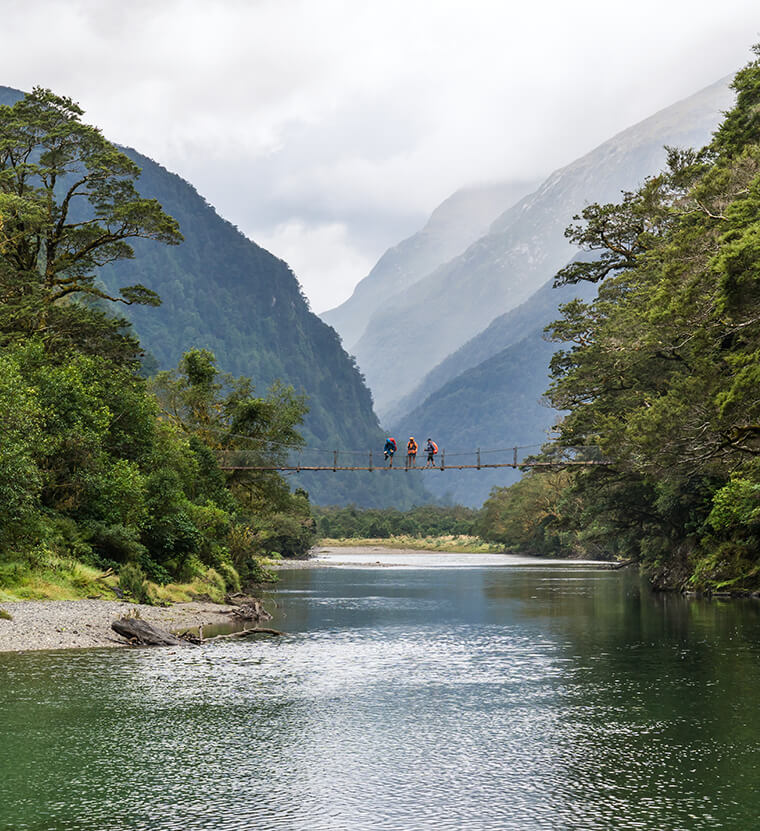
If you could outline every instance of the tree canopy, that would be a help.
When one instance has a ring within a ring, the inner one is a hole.
[[[564,345],[551,361],[552,384],[547,396],[554,407],[567,412],[556,441],[561,446],[599,445],[613,466],[574,474],[560,490],[521,483],[512,493],[494,492],[489,510],[501,520],[490,529],[505,528],[504,511],[524,509],[534,520],[527,538],[542,541],[554,534],[567,551],[589,553],[604,548],[609,554],[637,558],[661,584],[710,588],[760,586],[760,393],[760,81],[760,48],[754,48],[758,57],[736,75],[737,101],[709,145],[701,150],[669,149],[667,169],[646,181],[636,192],[624,194],[620,204],[587,206],[567,235],[595,256],[589,261],[573,263],[557,275],[557,282],[600,281],[598,298],[590,303],[575,301],[562,307],[562,318],[549,327],[548,336]]]
[[[0,301],[3,305],[4,328],[24,332],[46,332],[50,323],[50,308],[71,297],[87,296],[127,304],[160,304],[157,294],[139,283],[122,287],[117,295],[108,293],[96,280],[96,269],[106,264],[133,257],[130,239],[144,238],[175,245],[182,240],[177,222],[165,213],[156,200],[142,198],[134,185],[140,173],[139,167],[103,137],[98,129],[82,122],[83,110],[69,98],[54,95],[50,90],[36,88],[17,103],[0,107]]]

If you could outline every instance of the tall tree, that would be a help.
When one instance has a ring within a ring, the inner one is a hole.
[[[177,222],[165,213],[156,200],[142,198],[134,186],[141,169],[104,137],[98,129],[80,121],[84,111],[69,98],[57,96],[47,89],[37,88],[13,105],[0,107],[0,301],[3,307],[2,324],[3,330],[46,333],[51,323],[51,310],[73,297],[87,296],[120,303],[157,305],[161,302],[156,293],[139,284],[121,287],[118,294],[110,294],[96,283],[95,270],[102,265],[134,256],[129,239],[144,238],[177,245],[182,239]]]

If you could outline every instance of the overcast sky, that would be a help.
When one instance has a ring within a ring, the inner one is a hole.
[[[739,68],[750,59],[750,45],[760,39],[759,0],[596,0],[512,2],[505,0],[59,0],[0,0],[0,84],[26,89],[39,84],[76,99],[109,139],[134,147],[192,182],[216,209],[251,238],[291,264],[316,312],[343,301],[386,249],[420,228],[429,213],[455,189],[478,182],[548,174],[625,128]]]

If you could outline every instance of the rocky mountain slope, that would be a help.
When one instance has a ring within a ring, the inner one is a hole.
[[[496,219],[487,234],[472,244],[466,251],[391,298],[374,315],[353,351],[369,385],[381,420],[400,409],[396,404],[444,359],[502,315],[524,302],[574,255],[563,233],[573,216],[591,201],[616,201],[622,190],[631,189],[662,166],[665,158],[664,145],[702,146],[733,99],[727,78],[625,130],[576,161],[552,174],[538,189]]]
[[[363,333],[371,317],[386,304],[389,298],[426,276],[435,268],[458,254],[487,231],[492,221],[505,210],[535,188],[538,183],[525,181],[487,184],[459,190],[441,204],[431,215],[423,229],[384,253],[369,275],[359,282],[350,298],[335,309],[322,313],[321,317],[339,332],[347,349],[351,351]]]

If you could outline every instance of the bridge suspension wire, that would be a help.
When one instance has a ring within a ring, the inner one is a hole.
[[[595,446],[569,447],[558,449],[550,456],[537,457],[526,451],[534,451],[544,445],[530,444],[510,447],[449,451],[442,447],[430,462],[422,449],[411,459],[401,448],[389,459],[376,450],[294,448],[286,461],[272,461],[265,458],[267,451],[238,449],[220,451],[220,468],[227,471],[274,471],[286,473],[297,473],[311,471],[381,471],[478,470],[501,468],[526,469],[543,469],[604,466],[610,464],[602,456],[599,448]]]

